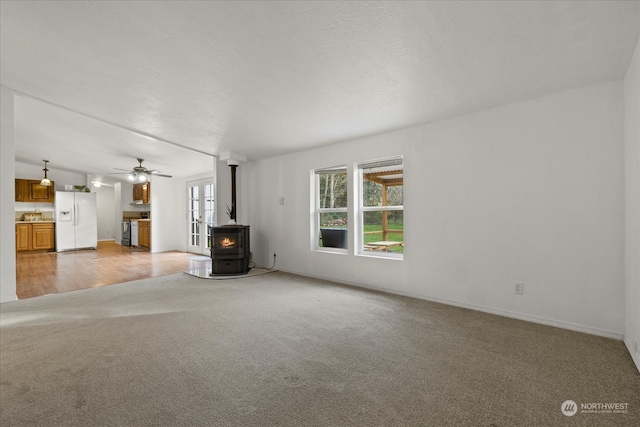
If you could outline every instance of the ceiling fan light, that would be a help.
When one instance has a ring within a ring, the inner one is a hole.
[[[129,180],[132,181],[136,178],[135,177],[133,174],[129,174],[128,177]]]
[[[146,175],[142,173],[140,174],[138,174],[138,181],[141,182],[145,182],[147,179]]]

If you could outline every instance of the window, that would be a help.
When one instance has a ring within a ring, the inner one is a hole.
[[[335,167],[313,170],[313,176],[315,188],[315,208],[313,224],[313,239],[315,248],[336,248],[346,250],[348,238],[348,221],[347,202],[348,198],[347,181],[347,171],[346,166]]]
[[[403,160],[401,156],[388,159],[364,162],[357,164],[357,175],[359,191],[358,240],[359,253],[365,255],[379,255],[397,258],[402,258],[404,247],[403,196]]]

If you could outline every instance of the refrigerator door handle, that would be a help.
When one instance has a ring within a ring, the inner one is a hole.
[[[78,207],[77,203],[74,203],[74,225],[78,226]]]

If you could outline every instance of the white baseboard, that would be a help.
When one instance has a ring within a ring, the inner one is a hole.
[[[564,321],[546,318],[490,307],[436,297],[406,292],[397,291],[379,287],[350,282],[340,281],[330,278],[311,275],[294,271],[282,270],[279,271],[335,282],[362,288],[370,289],[387,293],[415,298],[478,311],[545,325],[614,339],[623,340],[623,333]]]
[[[439,302],[460,307],[502,316],[560,328],[619,340],[623,340],[623,333],[603,329],[559,320],[540,317],[527,314],[467,303],[437,298],[432,298],[416,296],[416,298],[425,299],[436,302]]]
[[[13,299],[9,299],[2,301],[0,301],[0,305],[1,304],[12,302],[18,301],[17,294],[16,296],[15,294]]]
[[[626,336],[623,340],[631,357],[635,364],[639,372],[640,372],[640,352],[636,351],[635,346],[632,341],[628,338]],[[640,343],[637,344],[640,346]]]

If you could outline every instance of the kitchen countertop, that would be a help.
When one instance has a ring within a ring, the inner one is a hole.
[[[28,224],[39,223],[55,223],[55,221],[53,220],[32,221],[20,221],[19,220],[15,221],[16,224],[20,224],[24,223]]]
[[[152,220],[150,219],[129,219],[129,221],[142,221],[149,222]]]

